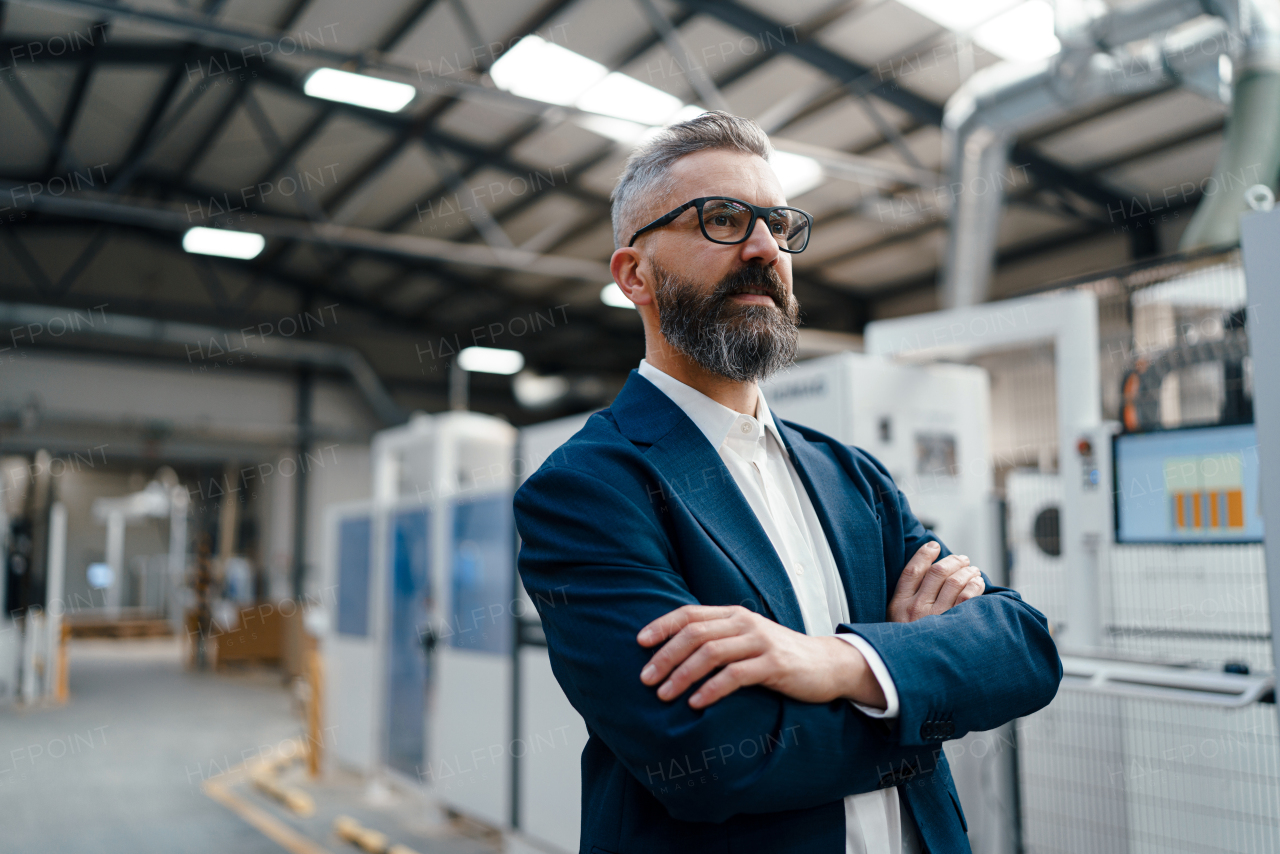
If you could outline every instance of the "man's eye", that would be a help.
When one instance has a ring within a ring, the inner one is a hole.
[[[713,224],[721,226],[728,226],[730,218],[726,215],[721,214],[713,217]]]

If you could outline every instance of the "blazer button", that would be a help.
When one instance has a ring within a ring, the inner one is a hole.
[[[954,735],[955,731],[955,725],[953,721],[948,721],[944,722],[943,737],[950,737]]]

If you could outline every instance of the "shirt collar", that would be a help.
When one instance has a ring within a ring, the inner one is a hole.
[[[680,408],[705,436],[714,449],[718,451],[741,414],[723,405],[695,389],[679,381],[642,359],[638,369],[640,375],[651,382]],[[759,392],[757,398],[757,409],[755,417],[766,430],[773,435],[781,448],[785,446],[763,394]]]

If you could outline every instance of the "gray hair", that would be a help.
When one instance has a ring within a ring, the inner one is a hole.
[[[768,161],[772,150],[767,134],[754,121],[719,111],[709,111],[689,120],[666,127],[657,135],[634,150],[629,157],[611,196],[612,206],[611,211],[615,248],[624,246],[633,232],[664,212],[649,210],[652,199],[665,196],[671,188],[670,169],[679,158],[698,151],[720,149],[733,150],[757,155]]]

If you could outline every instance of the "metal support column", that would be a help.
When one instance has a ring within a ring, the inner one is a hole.
[[[304,595],[307,571],[306,550],[308,473],[304,462],[311,443],[312,425],[312,409],[314,374],[309,368],[299,371],[297,394],[297,457],[299,461],[295,483],[293,555],[293,595],[300,601]]]
[[[1257,433],[1261,484],[1267,491],[1265,484],[1280,485],[1280,369],[1280,339],[1271,326],[1280,315],[1280,209],[1245,215],[1241,223],[1243,259],[1247,286],[1249,340],[1253,371],[1253,410]],[[1276,616],[1280,614],[1280,489],[1272,489],[1262,503],[1265,538],[1264,543],[1274,668],[1280,660],[1280,632],[1276,632]]]

